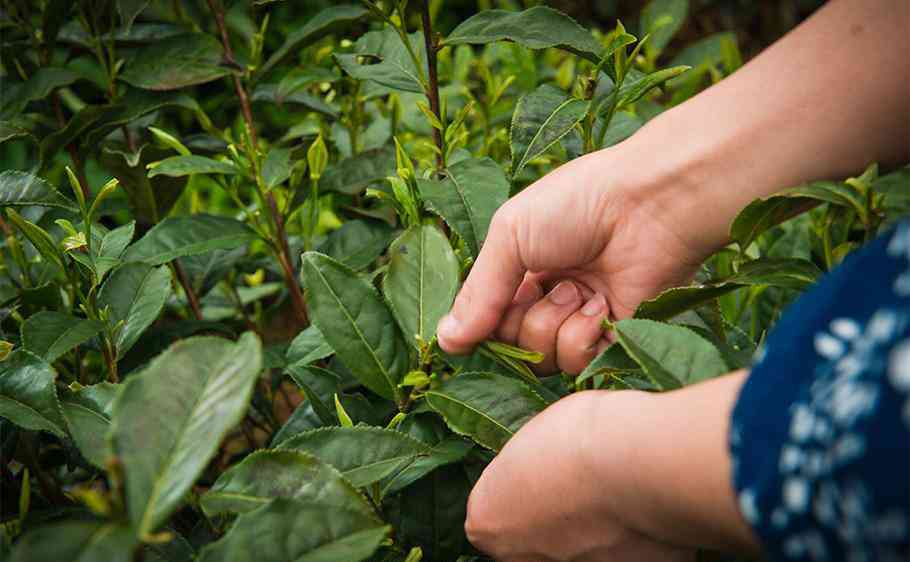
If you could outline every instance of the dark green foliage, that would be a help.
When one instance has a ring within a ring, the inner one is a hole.
[[[612,325],[617,340],[579,376],[538,381],[523,362],[534,355],[489,341],[471,357],[448,357],[436,345],[436,324],[449,307],[487,235],[494,212],[512,195],[567,159],[618,143],[662,111],[742,64],[734,33],[716,34],[681,50],[672,42],[690,11],[686,0],[653,0],[640,15],[636,36],[652,35],[643,47],[620,23],[595,33],[550,7],[460,13],[434,1],[435,35],[424,39],[419,2],[337,5],[328,2],[88,0],[3,3],[0,110],[0,444],[3,460],[1,558],[19,561],[402,561],[417,546],[426,561],[475,560],[463,530],[467,496],[481,469],[523,424],[563,394],[588,388],[670,390],[744,366],[787,302],[909,206],[907,169],[880,176],[875,165],[859,178],[799,186],[748,206],[731,226],[732,244],[707,261],[696,285],[673,288],[640,305],[636,317]]]

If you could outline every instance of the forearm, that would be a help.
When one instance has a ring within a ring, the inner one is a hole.
[[[910,66],[906,58],[910,48],[910,3],[905,0],[834,0],[730,77],[652,121],[621,148],[654,164],[634,196],[639,204],[683,229],[697,222],[694,241],[708,253],[727,242],[728,228],[736,213],[753,199],[811,180],[847,177],[874,160],[886,165],[910,161]]]
[[[732,484],[728,437],[730,415],[739,390],[748,373],[742,371],[687,388],[661,395],[646,395],[639,402],[622,401],[612,408],[600,408],[599,413],[604,419],[595,425],[616,433],[611,446],[596,448],[593,464],[599,478],[623,484],[608,486],[612,494],[603,500],[616,519],[645,535],[674,545],[757,553],[758,546],[738,511]],[[616,462],[617,454],[623,462]]]

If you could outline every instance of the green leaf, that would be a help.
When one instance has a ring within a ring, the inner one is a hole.
[[[333,82],[339,79],[339,75],[335,72],[324,68],[316,66],[317,67],[299,68],[295,68],[291,70],[281,79],[276,88],[275,93],[275,102],[282,103],[291,95],[315,83],[329,82]]]
[[[817,281],[822,274],[821,270],[813,263],[804,259],[788,258],[762,258],[741,264],[736,273],[724,281],[728,283],[740,283],[744,285],[766,285],[792,289],[801,291],[806,289]]]
[[[358,194],[364,191],[370,184],[383,181],[388,177],[396,174],[395,148],[388,146],[365,151],[345,159],[329,167],[320,178],[319,185],[322,192],[335,191],[350,195]]]
[[[331,405],[336,395],[340,390],[340,379],[335,373],[318,367],[306,367],[300,364],[289,366],[287,372],[305,394],[308,401],[323,425],[337,425],[339,421],[334,408]]]
[[[357,219],[347,221],[338,229],[331,232],[324,243],[318,247],[318,251],[333,258],[356,271],[365,269],[384,253],[390,242],[393,234],[393,229],[383,222]]]
[[[727,373],[729,370],[720,352],[706,340],[687,328],[641,319],[627,319],[615,323],[615,331],[619,342],[626,351],[642,368],[655,385],[662,390],[670,390],[695,383]]]
[[[282,443],[279,448],[307,452],[338,469],[354,486],[360,488],[381,480],[399,471],[414,462],[418,457],[429,455],[431,450],[428,446],[400,432],[388,429],[360,426],[358,427],[338,427],[322,428],[302,433]]]
[[[733,32],[719,32],[707,36],[686,46],[683,50],[673,57],[670,66],[675,66],[684,65],[694,67],[704,64],[715,65],[722,63],[724,59],[723,52],[723,45],[725,41],[736,41],[736,34]]]
[[[588,101],[568,97],[561,89],[545,83],[520,99],[516,106],[512,117],[510,138],[512,157],[512,177],[517,176],[529,161],[543,153],[573,129],[586,115],[590,105]]]
[[[262,179],[267,189],[273,189],[291,177],[292,162],[291,161],[291,150],[286,148],[279,148],[273,147],[269,151],[263,164],[262,169]]]
[[[542,49],[555,47],[566,50],[596,63],[600,58],[599,54],[603,49],[596,39],[572,18],[554,9],[542,6],[537,6],[521,12],[513,12],[495,9],[481,11],[456,27],[443,42],[444,45],[475,44],[485,44],[498,41],[512,41],[532,49]]]
[[[64,257],[60,249],[55,241],[45,230],[33,223],[27,220],[12,208],[7,208],[7,214],[11,223],[24,235],[40,254],[44,260],[60,267],[64,267]]]
[[[47,99],[53,91],[60,87],[70,85],[81,77],[76,73],[63,68],[41,67],[25,81],[21,83],[5,84],[3,93],[0,97],[2,101],[2,109],[0,109],[0,119],[9,119],[16,116],[22,112],[30,101]]]
[[[313,43],[322,37],[342,27],[346,28],[352,23],[367,15],[368,11],[360,5],[336,5],[324,9],[307,20],[304,25],[293,30],[287,37],[283,45],[268,58],[259,71],[259,75],[265,75],[275,66],[294,53],[298,53],[305,47]]]
[[[388,27],[380,31],[372,31],[365,34],[355,44],[356,54],[334,54],[335,61],[346,73],[358,80],[369,80],[386,87],[395,90],[417,93],[424,93],[422,70],[426,60],[425,44],[421,32],[415,32],[407,36],[421,65],[420,69],[416,66],[400,36],[392,28]],[[367,63],[362,59],[372,59]]]
[[[126,195],[135,218],[141,225],[153,225],[169,213],[186,186],[189,177],[170,177],[160,174],[153,182],[149,180],[147,165],[165,158],[168,152],[151,145],[142,145],[135,154],[125,146],[119,146],[112,143],[106,143],[101,150],[99,161],[105,169],[118,179]]]
[[[124,257],[124,261],[137,261],[155,265],[166,263],[180,257],[189,256],[219,249],[229,249],[244,245],[256,237],[255,232],[242,222],[231,218],[211,215],[198,214],[190,216],[169,217],[159,223],[128,248]]]
[[[726,282],[717,282],[708,284],[686,287],[671,288],[664,291],[652,299],[644,301],[639,305],[635,313],[635,317],[656,320],[667,320],[681,313],[694,308],[744,286],[743,284]]]
[[[639,100],[649,92],[673,78],[682,74],[691,68],[687,66],[677,66],[659,70],[623,84],[618,94],[619,100],[617,108],[622,108],[634,103]]]
[[[338,470],[317,457],[304,452],[292,450],[261,450],[250,455],[223,473],[212,486],[200,499],[200,506],[209,517],[227,512],[244,513],[258,508],[276,498],[287,498],[321,506],[325,509],[339,508],[373,515],[373,510],[366,500]]]
[[[120,264],[120,259],[132,239],[135,229],[135,220],[105,233],[101,239],[99,244],[94,248],[95,254],[95,266],[97,277],[100,279],[104,277],[106,273],[115,267]]]
[[[419,456],[413,461],[383,483],[381,491],[383,496],[395,493],[409,486],[440,467],[460,462],[473,449],[473,444],[461,438],[450,438],[442,441],[432,447],[429,455]]]
[[[464,531],[467,501],[472,485],[462,465],[442,466],[403,491],[397,496],[390,498],[388,512],[390,521],[394,526],[397,536],[406,544],[418,544],[422,549],[427,561],[457,560],[461,554],[470,550]]]
[[[141,335],[157,318],[171,292],[170,273],[166,266],[156,267],[142,263],[127,263],[115,270],[102,286],[98,296],[98,304],[100,308],[110,307],[110,325],[114,327],[119,325],[114,342],[118,359],[123,357],[128,350],[134,345]]]
[[[378,548],[390,530],[373,516],[357,511],[326,507],[318,504],[310,504],[286,498],[278,498],[258,509],[241,515],[223,538],[203,549],[197,562],[248,562],[252,560],[259,562],[332,562],[337,561],[360,562],[370,557]]]
[[[450,310],[460,283],[460,264],[445,235],[433,223],[409,227],[390,247],[388,270],[383,280],[383,292],[406,339],[419,349],[421,344],[427,344],[435,339],[437,322]]]
[[[244,416],[262,365],[261,343],[253,333],[245,333],[237,342],[211,337],[195,337],[179,341],[155,359],[139,374],[134,374],[128,379],[114,405],[110,437],[113,451],[122,460],[126,474],[126,495],[130,519],[140,536],[149,536],[182,504],[184,497],[216,452],[222,439]],[[159,412],[154,418],[135,415],[144,410]]]
[[[42,311],[29,317],[21,326],[22,346],[32,353],[48,362],[52,363],[75,347],[84,343],[101,331],[104,324],[100,321],[76,317],[56,311]]]
[[[161,175],[172,177],[181,177],[193,174],[210,174],[233,175],[239,174],[240,170],[233,164],[229,162],[216,160],[198,155],[180,155],[167,158],[151,165],[148,174],[149,178]]]
[[[684,23],[688,15],[689,0],[653,0],[641,11],[640,24],[640,35],[652,34],[649,42],[645,44],[645,50],[655,56],[662,51]]]
[[[150,90],[174,90],[215,80],[229,73],[228,68],[223,65],[223,50],[219,41],[212,35],[201,33],[186,33],[138,48],[118,77],[135,87]]]
[[[198,116],[204,116],[198,103],[183,92],[157,92],[134,89],[129,89],[117,102],[107,105],[88,105],[73,116],[64,128],[42,139],[41,144],[41,154],[54,155],[73,142],[79,142],[92,147],[100,144],[103,139],[115,129],[151,112],[167,107],[176,106],[195,112]]]
[[[334,352],[317,326],[311,324],[294,338],[288,348],[286,353],[287,365],[295,365],[306,366],[314,362],[332,355]]]
[[[110,455],[110,451],[106,436],[110,427],[113,403],[122,385],[107,383],[100,383],[67,392],[61,397],[61,405],[72,436],[83,456],[95,466],[102,469],[106,468],[106,462]]]
[[[865,205],[861,195],[851,187],[842,183],[827,181],[821,181],[795,187],[763,199],[757,199],[744,208],[736,217],[730,227],[730,237],[743,251],[764,232],[786,220],[811,208],[819,202],[823,202],[854,210],[862,220],[866,215]]]
[[[26,534],[17,544],[12,556],[11,562],[123,562],[132,562],[133,553],[139,542],[132,530],[127,525],[111,522],[71,520],[41,526]]]
[[[305,91],[299,91],[291,93],[283,98],[279,97],[278,85],[274,84],[259,84],[253,92],[251,97],[251,101],[256,102],[268,102],[276,104],[297,104],[322,114],[333,119],[337,119],[340,114],[340,110],[337,105],[327,102],[321,97]]]
[[[25,429],[50,432],[59,437],[66,435],[66,426],[56,391],[55,382],[56,374],[48,363],[26,351],[20,349],[11,353],[6,360],[0,362],[0,416]]]
[[[470,437],[479,444],[498,452],[512,436],[529,420],[547,406],[546,402],[526,384],[516,379],[490,373],[462,373],[453,377],[437,388],[426,391],[426,404],[445,418],[447,424],[456,433]]]
[[[308,252],[302,255],[303,273],[307,290],[307,302],[313,320],[340,359],[365,386],[387,399],[396,401],[399,397],[398,384],[408,368],[408,354],[407,347],[396,327],[391,313],[371,284],[337,261],[316,252]]]
[[[617,343],[613,343],[605,349],[580,373],[576,379],[576,385],[596,376],[603,375],[623,375],[640,372],[639,366],[635,361],[630,358],[621,345]]]
[[[508,199],[510,184],[500,166],[488,158],[463,160],[448,167],[446,171],[447,177],[443,181],[418,180],[421,196],[428,208],[442,217],[446,222],[463,240],[474,258],[479,254],[480,247],[487,234],[493,214]]]

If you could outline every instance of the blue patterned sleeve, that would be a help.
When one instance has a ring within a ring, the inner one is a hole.
[[[734,484],[743,517],[751,524],[771,561],[910,562],[910,221],[906,221],[857,252],[794,303],[773,330],[737,400],[732,419],[730,441],[734,464]]]

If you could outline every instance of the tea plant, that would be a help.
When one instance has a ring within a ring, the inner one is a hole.
[[[565,394],[588,388],[675,389],[746,365],[786,303],[894,217],[910,211],[907,169],[880,177],[874,165],[858,178],[799,186],[748,206],[730,227],[733,244],[710,259],[694,285],[671,289],[640,306],[634,318],[610,324],[617,340],[582,373],[538,379],[527,366],[539,356],[490,340],[469,357],[449,357],[436,346],[435,330],[480,249],[494,212],[508,197],[567,159],[620,142],[653,116],[739,68],[742,58],[728,34],[712,36],[678,54],[666,68],[664,50],[687,16],[687,1],[654,0],[642,12],[636,38],[620,23],[606,33],[590,32],[564,14],[546,7],[480,11],[444,35],[433,29],[443,2],[365,2],[315,9],[277,2],[152,2],[148,0],[2,1],[2,66],[0,216],[0,411],[3,537],[0,552],[16,561],[468,560],[479,557],[463,536],[467,494],[485,465],[526,421]]]

